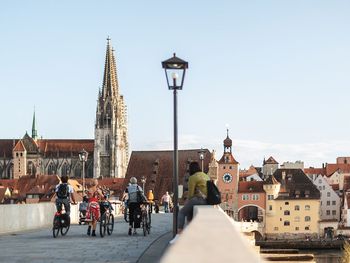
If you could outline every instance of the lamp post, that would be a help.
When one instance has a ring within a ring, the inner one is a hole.
[[[144,193],[145,191],[145,187],[146,179],[143,175],[141,178],[142,185],[143,183],[143,189],[142,187]]]
[[[79,154],[79,158],[80,160],[83,164],[82,174],[82,178],[83,182],[82,181],[83,187],[83,197],[85,194],[85,162],[86,162],[88,157],[88,153],[87,151],[83,149]]]
[[[203,173],[204,171],[204,160],[206,151],[202,148],[198,151],[199,157],[199,158],[201,161],[201,167]]]
[[[177,91],[182,89],[184,81],[186,69],[188,68],[188,62],[187,62],[177,57],[176,56],[175,52],[171,58],[162,62],[162,68],[164,68],[168,87],[169,90],[173,90],[173,110],[174,132],[174,141],[173,164],[173,187],[174,197],[173,204],[174,202],[173,223],[173,238],[177,234],[178,218],[178,171],[178,147],[177,112]]]

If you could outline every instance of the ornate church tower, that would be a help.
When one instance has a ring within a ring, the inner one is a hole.
[[[125,177],[129,156],[128,150],[127,127],[127,108],[125,104],[123,96],[119,94],[119,89],[115,59],[109,37],[107,43],[106,55],[104,72],[102,88],[99,92],[98,97],[96,113],[95,133],[94,154],[94,177]]]
[[[218,163],[218,178],[217,185],[221,192],[222,196],[222,203],[221,205],[224,210],[235,218],[237,217],[238,197],[238,192],[239,170],[239,163],[235,159],[232,154],[232,141],[229,137],[229,131],[227,128],[227,138],[223,141],[224,147],[224,151],[222,156]]]

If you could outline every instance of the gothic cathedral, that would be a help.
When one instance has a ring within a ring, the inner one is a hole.
[[[125,104],[123,96],[119,92],[119,88],[115,57],[110,43],[110,39],[108,38],[103,79],[102,91],[99,91],[96,113],[94,152],[94,174],[105,177],[125,177],[129,156],[128,150],[127,123],[127,108]]]

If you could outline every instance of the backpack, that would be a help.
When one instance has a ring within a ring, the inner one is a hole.
[[[207,204],[210,205],[216,205],[221,203],[221,194],[217,187],[213,181],[209,180],[208,182],[207,180]]]
[[[58,188],[57,193],[57,197],[62,199],[70,197],[69,196],[69,192],[68,185],[66,184],[61,183]]]

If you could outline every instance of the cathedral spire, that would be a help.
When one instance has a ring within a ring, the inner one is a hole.
[[[108,35],[107,42],[106,55],[104,73],[102,89],[103,89],[103,98],[110,97],[108,96],[114,97],[118,95],[119,91],[118,92],[119,87],[118,83],[116,65],[115,59],[113,51],[114,51],[111,45],[111,40]]]
[[[35,112],[35,107],[34,110],[33,116],[32,127],[32,136],[31,136],[35,141],[37,138],[37,132],[36,127]]]

